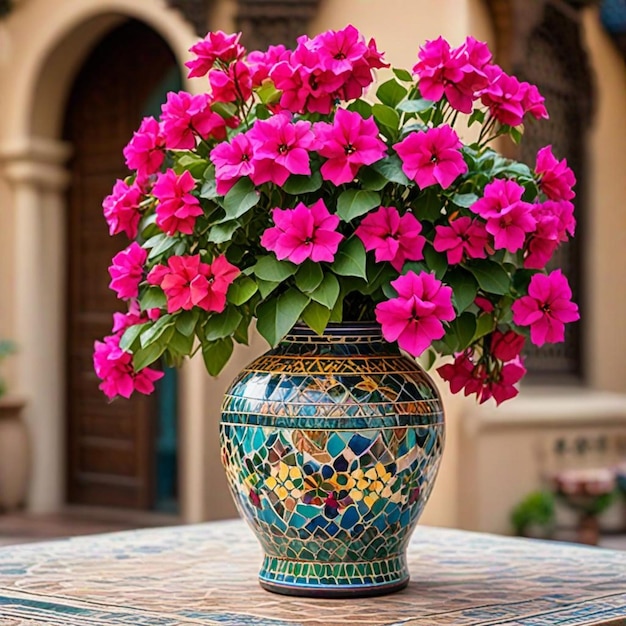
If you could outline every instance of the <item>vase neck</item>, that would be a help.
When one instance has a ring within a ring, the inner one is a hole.
[[[385,343],[380,326],[374,322],[356,322],[352,323],[329,324],[321,336],[307,326],[303,325],[296,325],[287,335],[282,342],[294,343],[337,344],[362,344]]]

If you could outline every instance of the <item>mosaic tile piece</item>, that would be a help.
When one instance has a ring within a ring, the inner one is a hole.
[[[416,363],[393,350],[372,328],[360,328],[348,335],[330,335],[320,338],[305,329],[290,335],[281,344],[246,367],[225,394],[221,427],[222,459],[236,506],[255,532],[266,554],[260,576],[261,584],[270,590],[299,595],[374,595],[402,588],[409,581],[404,556],[410,536],[433,487],[444,446],[444,415],[439,395],[431,380]]]

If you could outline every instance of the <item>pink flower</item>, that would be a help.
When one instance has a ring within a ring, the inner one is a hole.
[[[146,117],[142,121],[138,130],[134,132],[133,137],[123,151],[127,167],[136,171],[140,177],[148,176],[158,171],[162,164],[165,158],[164,145],[164,139],[160,132],[160,126],[156,119],[152,117]]]
[[[183,91],[177,93],[169,92],[167,96],[167,101],[162,105],[161,130],[165,140],[165,144],[168,149],[179,149],[192,150],[196,145],[196,135],[206,140],[210,135],[222,141],[226,136],[226,122],[221,116],[211,110],[211,103],[207,94],[193,95]]]
[[[421,95],[426,99],[438,102],[445,95],[448,101],[453,108],[464,113],[471,113],[473,106],[473,102],[477,97],[477,92],[487,86],[487,79],[483,69],[492,58],[486,44],[469,37],[463,45],[453,50],[447,41],[440,37],[435,40],[428,41],[421,47],[418,55],[420,60],[413,68],[413,72],[419,76],[419,86]]]
[[[131,326],[142,324],[149,321],[155,321],[160,317],[161,311],[157,308],[150,309],[142,313],[136,299],[131,299],[128,303],[128,311],[125,313],[115,312],[113,315],[113,333],[118,333],[123,336],[124,331]]]
[[[524,336],[509,330],[505,333],[497,330],[491,334],[490,352],[493,356],[501,361],[506,362],[511,361],[519,356],[524,346],[525,340]]]
[[[467,258],[486,258],[487,254],[486,249],[488,242],[488,235],[482,222],[463,216],[451,221],[449,226],[437,225],[435,229],[435,236],[433,242],[434,249],[438,252],[446,252],[448,264],[458,264]]]
[[[362,36],[354,26],[350,25],[339,31],[329,30],[317,36],[315,40],[320,65],[323,69],[328,70],[337,75],[352,70],[355,64],[364,57],[368,49]]]
[[[446,334],[441,321],[451,321],[456,317],[451,301],[452,289],[444,285],[432,275],[424,272],[418,274],[410,271],[390,283],[398,293],[398,297],[379,303],[375,310],[377,320],[381,325],[384,338],[389,342],[397,341],[400,348],[417,357],[427,349],[434,340],[440,339]]]
[[[137,242],[133,242],[124,250],[115,255],[112,260],[112,264],[108,270],[112,280],[109,285],[109,288],[117,292],[117,297],[123,299],[136,298],[138,295],[138,287],[143,275],[144,267],[147,257],[147,251],[140,246]]]
[[[438,183],[443,189],[447,188],[461,175],[467,172],[468,168],[460,150],[462,144],[456,132],[449,125],[445,125],[427,130],[411,133],[402,141],[394,146],[402,161],[402,168],[407,177],[415,181],[421,189]]]
[[[515,386],[524,376],[527,371],[519,357],[510,362],[505,363],[499,373],[495,374],[487,383],[480,394],[480,402],[481,404],[493,397],[497,405],[518,395],[519,391]]]
[[[492,302],[488,299],[482,296],[477,296],[474,300],[474,304],[482,311],[488,313],[492,313],[494,310],[494,306]]]
[[[94,345],[93,363],[96,374],[102,381],[99,387],[110,400],[118,395],[128,399],[134,391],[149,395],[154,391],[154,382],[163,376],[163,372],[147,367],[135,373],[132,364],[132,354],[122,351],[119,345],[121,333],[111,336],[105,337],[103,342],[96,341]]]
[[[322,198],[309,207],[306,207],[303,203],[299,203],[294,209],[285,209],[275,208],[272,212],[272,216],[275,226],[265,230],[261,238],[261,245],[266,249],[274,252],[279,260],[287,259],[296,264],[300,264],[307,259],[317,262],[324,261],[333,262],[340,241],[345,237],[335,231],[340,221],[338,216],[330,214]]]
[[[328,160],[321,166],[321,173],[324,180],[330,180],[333,184],[338,185],[352,181],[356,175],[361,166],[372,164],[384,157],[386,150],[385,144],[378,136],[378,129],[373,118],[363,119],[359,113],[341,109],[337,109],[333,124],[319,122],[314,125],[314,130],[318,140],[317,152]]]
[[[260,184],[270,181],[282,186],[286,181],[290,174],[310,175],[309,151],[315,139],[309,122],[304,121],[292,122],[289,113],[282,113],[265,120],[258,120],[248,133],[249,138],[254,150],[253,171],[249,174],[255,184]]]
[[[254,151],[253,144],[247,133],[241,133],[234,136],[229,143],[225,141],[217,144],[210,154],[211,160],[215,166],[215,171],[217,192],[221,195],[225,195],[240,178],[244,176],[251,176],[254,170],[253,162],[254,158]]]
[[[195,181],[189,171],[185,170],[179,177],[172,169],[168,169],[164,174],[159,175],[153,189],[153,194],[159,201],[156,208],[156,224],[167,234],[171,236],[177,233],[192,234],[197,216],[203,213],[198,199],[190,193],[195,186]]]
[[[543,269],[549,261],[560,243],[568,240],[568,234],[573,236],[575,229],[575,220],[573,216],[574,207],[571,202],[567,201],[556,202],[552,201],[532,205],[533,215],[536,221],[536,228],[527,244],[526,254],[524,258],[524,267],[532,269]]]
[[[222,312],[226,305],[226,296],[229,286],[240,273],[239,269],[228,261],[223,255],[218,257],[210,264],[203,263],[199,255],[173,256],[168,259],[167,267],[161,266],[159,270],[155,271],[156,267],[150,273],[148,281],[161,287],[166,295],[168,313],[174,313],[180,310],[189,310],[196,306],[210,312]]]
[[[276,65],[283,61],[288,61],[291,55],[291,51],[287,49],[283,44],[277,45],[270,45],[266,51],[253,51],[248,54],[247,58],[247,62],[250,68],[251,74],[252,84],[256,87],[261,85],[265,79],[269,77],[270,70]]]
[[[540,93],[536,86],[528,83],[521,83],[525,89],[522,101],[522,105],[525,113],[529,113],[536,119],[549,119],[549,114],[544,104],[545,98]]]
[[[505,249],[513,253],[523,247],[527,233],[534,231],[536,226],[536,221],[532,213],[532,205],[521,200],[524,188],[515,181],[497,179],[485,186],[483,197],[477,201],[470,207],[471,211],[486,219],[486,229],[488,233],[494,236],[494,249]]]
[[[252,78],[250,68],[247,64],[242,61],[236,61],[230,65],[225,69],[214,69],[209,72],[208,76],[212,94],[212,99],[216,102],[227,102],[246,101],[250,96],[252,92]]]
[[[529,90],[514,77],[507,75],[498,65],[493,65],[486,68],[489,81],[488,87],[481,92],[481,102],[489,108],[490,114],[502,124],[507,124],[514,127],[522,124],[525,110],[524,106]]]
[[[105,198],[102,205],[105,218],[109,226],[109,232],[111,236],[123,232],[131,239],[137,237],[139,222],[141,218],[141,213],[139,207],[142,198],[142,194],[141,190],[136,183],[129,185],[123,180],[118,179],[113,188],[112,193]]]
[[[567,165],[566,159],[558,161],[553,154],[551,144],[537,151],[535,172],[539,177],[539,186],[549,199],[557,201],[562,200],[570,200],[574,198],[575,194],[572,188],[577,183],[573,172]]]
[[[400,272],[406,260],[423,260],[423,250],[425,239],[421,234],[422,226],[412,213],[406,213],[401,216],[395,207],[380,207],[376,212],[368,214],[354,232],[362,241],[367,251],[375,250],[375,258],[377,262],[390,261],[395,270]]]
[[[231,34],[226,34],[220,30],[215,32],[209,32],[203,40],[195,44],[190,48],[190,52],[196,55],[196,58],[184,64],[190,69],[188,78],[205,76],[217,60],[223,63],[228,63],[236,59],[242,58],[245,53],[245,48],[239,44],[241,33]]]
[[[467,351],[456,354],[453,363],[447,363],[437,368],[437,371],[441,378],[449,383],[451,392],[455,394],[466,388],[475,378],[475,365],[469,352]],[[465,396],[470,395],[466,391]],[[482,388],[482,380],[480,384]]]
[[[533,344],[541,347],[545,343],[556,343],[564,340],[564,324],[575,321],[579,319],[578,308],[576,304],[571,301],[571,290],[565,277],[560,270],[555,270],[548,275],[536,274],[532,276],[528,290],[528,295],[522,297],[515,301],[512,306],[514,324],[521,326],[530,326],[530,336]]]

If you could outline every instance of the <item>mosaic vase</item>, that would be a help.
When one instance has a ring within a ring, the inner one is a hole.
[[[298,596],[341,597],[379,595],[404,588],[409,580],[405,556],[407,544],[432,488],[442,456],[444,440],[444,414],[438,390],[422,368],[383,340],[379,327],[370,325],[329,328],[321,338],[306,328],[296,328],[276,347],[247,366],[229,388],[224,399],[220,431],[223,463],[236,505],[259,539],[265,554],[259,577],[262,586],[271,591]]]

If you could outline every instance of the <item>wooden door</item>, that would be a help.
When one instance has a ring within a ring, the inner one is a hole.
[[[176,69],[176,61],[170,50],[160,37],[139,22],[131,21],[114,30],[100,42],[90,55],[76,79],[69,100],[65,123],[65,139],[72,144],[74,151],[70,167],[72,180],[68,195],[67,234],[68,267],[67,272],[67,398],[68,432],[67,442],[68,498],[69,503],[142,509],[152,508],[154,499],[156,398],[137,395],[129,400],[119,399],[109,403],[98,388],[98,380],[93,372],[92,355],[94,341],[111,333],[112,313],[126,307],[108,288],[111,257],[130,243],[123,234],[110,238],[101,207],[103,198],[109,193],[115,180],[128,174],[123,159],[122,150],[138,126],[151,97]]]

